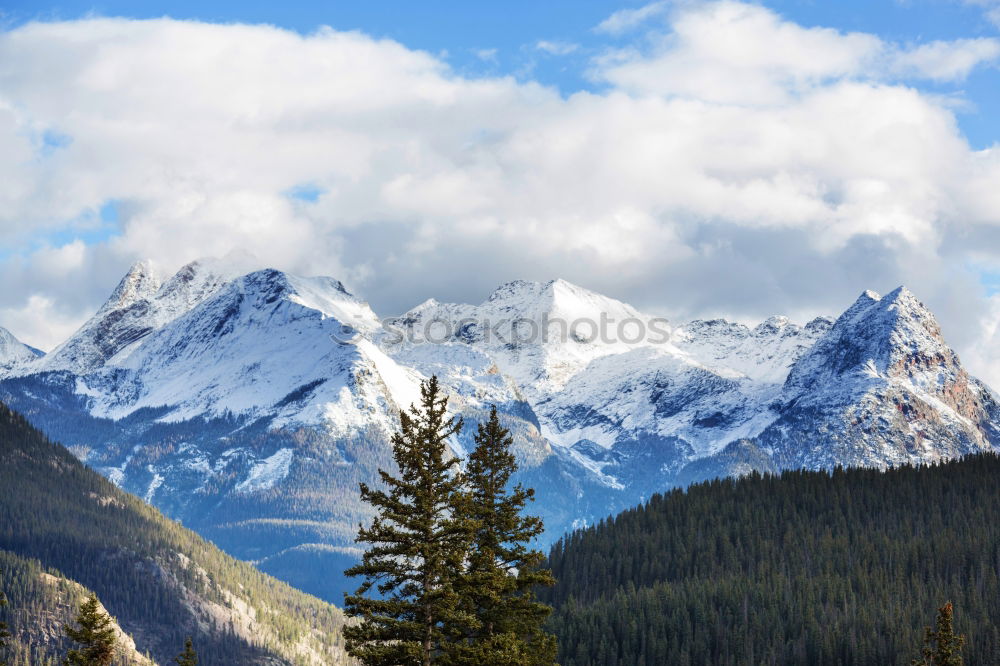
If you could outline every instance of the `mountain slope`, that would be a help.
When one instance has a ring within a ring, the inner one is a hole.
[[[919,655],[923,627],[932,624],[936,609],[950,599],[956,608],[956,631],[968,635],[965,664],[995,663],[1000,644],[1000,579],[995,571],[1000,552],[1000,456],[988,453],[938,465],[887,470],[851,469],[832,472],[788,471],[779,476],[718,480],[655,496],[647,503],[588,529],[570,534],[553,548],[548,562],[560,584],[540,594],[557,608],[548,626],[559,637],[563,666],[610,664],[718,664],[902,666]]]
[[[89,597],[91,591],[54,570],[43,567],[39,561],[20,557],[12,553],[0,550],[0,588],[11,601],[10,605],[0,610],[0,621],[6,622],[13,631],[7,651],[0,651],[0,658],[6,658],[9,666],[31,666],[53,663],[49,661],[75,647],[65,636],[64,626],[73,623],[80,605]],[[113,666],[151,666],[156,663],[138,650],[132,637],[122,630],[112,616],[112,625],[117,637],[118,651]]]
[[[80,464],[68,451],[48,441],[21,417],[0,404],[0,526],[0,551],[7,551],[22,561],[10,574],[33,578],[28,584],[12,584],[9,590],[16,636],[35,653],[61,646],[16,609],[38,607],[37,586],[41,566],[94,591],[125,632],[134,637],[139,652],[149,651],[160,663],[177,653],[185,635],[193,635],[204,664],[319,664],[346,663],[339,632],[344,620],[338,610],[266,576],[247,564],[234,559]],[[22,560],[37,560],[37,566],[26,574]]]

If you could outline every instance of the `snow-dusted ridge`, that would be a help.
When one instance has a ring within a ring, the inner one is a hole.
[[[240,557],[273,563],[307,543],[347,547],[365,510],[357,500],[357,483],[377,480],[376,468],[390,464],[388,442],[402,410],[418,400],[420,380],[436,374],[449,392],[452,411],[473,424],[495,403],[513,432],[523,480],[538,490],[537,510],[545,517],[551,538],[672,486],[715,476],[794,467],[827,468],[840,464],[878,466],[936,460],[1000,447],[1000,408],[992,391],[967,373],[943,339],[933,315],[904,287],[883,296],[867,291],[837,319],[819,318],[801,325],[773,316],[753,328],[719,319],[675,325],[563,280],[504,283],[479,305],[426,301],[404,315],[385,321],[334,278],[297,276],[273,269],[248,270],[229,261],[199,260],[164,278],[146,261],[134,265],[96,315],[49,355],[40,357],[0,328],[0,396],[113,480],[195,527]],[[473,426],[451,444],[458,457],[469,448]],[[644,335],[621,335],[621,321]],[[595,336],[592,325],[608,327]]]

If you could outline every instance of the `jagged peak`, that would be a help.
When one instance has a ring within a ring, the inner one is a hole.
[[[787,382],[788,386],[811,386],[825,381],[835,387],[840,380],[829,379],[831,375],[839,377],[851,373],[867,376],[873,370],[880,374],[890,372],[893,367],[906,367],[912,358],[931,359],[950,359],[955,357],[944,339],[934,316],[906,287],[900,286],[882,297],[868,289],[836,321],[814,347],[793,367]]]
[[[874,291],[869,289],[864,291],[838,318],[837,321],[845,321],[853,318],[873,305],[881,301],[881,295]]]
[[[153,297],[157,292],[161,285],[160,277],[151,260],[145,259],[133,263],[125,275],[114,290],[102,309],[107,310],[125,308],[136,302]]]
[[[556,278],[544,282],[525,280],[513,280],[502,284],[495,289],[488,298],[487,302],[507,299],[513,296],[526,296],[535,297],[543,295],[569,295],[613,299],[561,278]]]
[[[488,305],[531,318],[546,313],[570,319],[583,318],[595,319],[604,314],[618,321],[631,318],[648,319],[648,317],[628,304],[613,298],[580,286],[563,279],[554,279],[543,283],[521,280],[512,281],[504,284],[497,288],[483,305]]]
[[[750,334],[750,330],[746,325],[736,322],[732,322],[723,318],[714,318],[710,319],[696,319],[691,321],[681,328],[688,333],[709,336],[733,336],[741,338],[745,338]]]
[[[544,284],[536,281],[518,280],[513,280],[499,285],[488,297],[487,302],[495,302],[509,299],[516,296],[539,296],[552,282]]]
[[[818,316],[807,323],[804,328],[808,331],[826,331],[834,325],[835,320],[829,317],[823,316]]]
[[[168,280],[162,286],[160,296],[168,295],[177,291],[182,291],[199,282],[215,282],[232,280],[249,273],[253,269],[259,267],[260,263],[253,255],[231,253],[222,258],[202,257],[191,261],[184,265]]]
[[[5,344],[20,343],[18,339],[7,329],[1,326],[0,327],[0,345]]]
[[[874,318],[890,318],[895,322],[901,318],[928,321],[934,321],[934,316],[920,300],[905,286],[900,286],[883,296],[871,290],[866,290],[837,320],[839,325],[852,325],[857,322]]]
[[[282,300],[318,312],[324,317],[332,317],[347,325],[364,328],[377,327],[378,319],[368,303],[350,293],[340,281],[328,276],[302,277],[273,268],[265,268],[247,274],[231,282],[222,294],[226,298],[236,294],[250,297],[252,302],[264,307]]]
[[[341,281],[328,276],[302,277],[271,267],[256,270],[239,277],[237,281],[246,287],[252,287],[261,288],[270,292],[287,292],[293,294],[306,290],[314,290],[319,289],[329,292],[335,292],[341,296],[354,301],[359,300],[347,290]]]
[[[882,302],[892,305],[914,309],[927,310],[926,306],[920,301],[916,297],[906,286],[900,286],[883,297]]]
[[[789,327],[796,328],[798,327],[791,323],[788,317],[781,315],[772,315],[752,329],[752,333],[756,336],[762,336],[773,335],[778,333]]]

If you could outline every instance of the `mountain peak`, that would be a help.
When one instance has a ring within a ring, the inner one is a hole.
[[[934,315],[906,288],[901,286],[882,297],[870,290],[865,292],[836,321],[827,333],[793,368],[788,378],[788,386],[810,386],[825,385],[834,389],[842,385],[844,376],[869,377],[913,372],[907,369],[920,365],[930,372],[957,372],[958,364],[954,352],[946,345]],[[864,379],[858,385],[859,390],[870,380]]]
[[[885,303],[909,309],[917,309],[925,311],[930,314],[925,307],[907,287],[900,286],[883,297],[882,300]]]
[[[11,333],[6,329],[0,326],[0,368],[9,368],[35,359],[41,354],[21,342]]]
[[[139,301],[152,298],[160,288],[161,281],[151,260],[145,259],[133,263],[129,270],[119,283],[103,307],[104,311],[115,310],[125,308]]]
[[[755,336],[774,335],[782,331],[791,325],[794,326],[786,316],[775,315],[768,318],[756,326],[752,331]]]
[[[869,289],[862,292],[852,305],[847,308],[840,316],[837,320],[851,319],[860,313],[866,310],[876,303],[880,302],[882,298],[881,294]]]
[[[535,281],[519,280],[513,280],[500,285],[491,293],[486,302],[492,303],[505,301],[513,298],[524,297],[538,297],[552,282],[544,284]]]

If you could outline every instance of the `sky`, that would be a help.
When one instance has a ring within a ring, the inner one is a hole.
[[[95,311],[134,261],[149,258],[166,274],[199,257],[248,251],[263,265],[338,278],[382,314],[397,314],[425,300],[479,302],[505,280],[562,278],[676,320],[722,316],[750,323],[780,313],[798,321],[841,312],[866,288],[885,293],[904,283],[937,314],[946,337],[974,373],[1000,386],[1000,0],[821,0],[605,2],[303,2],[25,3],[0,0],[0,323],[28,344],[51,350]]]

